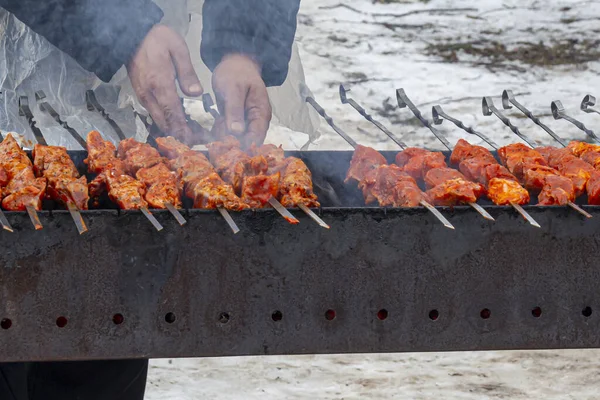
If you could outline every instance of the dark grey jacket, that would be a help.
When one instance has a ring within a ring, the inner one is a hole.
[[[150,0],[0,0],[0,6],[13,14],[34,31],[41,35],[58,48],[71,56],[84,68],[94,73],[102,80],[109,81],[119,68],[127,62],[150,29],[161,20],[163,12]],[[206,64],[212,71],[224,55],[230,52],[242,52],[251,54],[262,64],[263,78],[268,87],[282,84],[286,77],[296,28],[296,19],[300,0],[205,0],[203,12],[203,26],[201,54]]]

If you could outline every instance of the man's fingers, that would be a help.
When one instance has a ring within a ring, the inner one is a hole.
[[[138,94],[138,97],[141,103],[146,109],[149,112],[152,119],[161,130],[161,131],[166,132],[167,130],[167,124],[162,111],[154,95],[150,92],[147,92],[143,94]]]
[[[245,141],[249,146],[253,143],[260,145],[264,142],[270,123],[272,115],[272,111],[267,91],[265,87],[257,86],[253,86],[249,91],[246,100],[246,115],[248,123],[247,131],[246,135],[247,137]]]
[[[162,84],[154,89],[153,93],[164,118],[166,124],[166,128],[164,131],[177,137],[188,141],[191,137],[191,131],[187,124],[182,104],[176,90],[174,82],[169,85],[165,86],[166,82],[162,82]]]
[[[170,51],[172,60],[175,66],[180,88],[185,95],[195,97],[201,96],[203,92],[203,88],[192,64],[188,48],[185,42],[183,40],[175,42]]]
[[[227,131],[231,134],[238,136],[242,135],[246,131],[245,118],[245,105],[247,90],[240,86],[232,84],[227,86],[225,91],[217,95],[217,99],[220,111],[224,114],[225,122]]]

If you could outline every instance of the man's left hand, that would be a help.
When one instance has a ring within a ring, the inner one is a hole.
[[[252,144],[261,145],[264,141],[271,120],[272,112],[265,83],[262,79],[260,66],[249,56],[242,54],[229,54],[224,57],[214,71],[212,81],[213,88],[219,109],[225,121],[225,129],[227,133],[237,137],[246,148]]]

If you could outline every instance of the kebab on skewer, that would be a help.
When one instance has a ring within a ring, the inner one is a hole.
[[[460,204],[468,204],[472,206],[486,218],[493,220],[491,216],[477,205],[476,201],[485,194],[485,188],[481,184],[467,180],[465,176],[460,172],[447,166],[444,154],[440,152],[429,151],[425,149],[410,147],[404,149],[396,155],[395,160],[396,164],[417,181],[423,181],[428,189],[427,193],[435,205],[446,206],[454,206]]]
[[[420,189],[415,179],[395,164],[389,165],[382,154],[372,148],[360,145],[356,145],[355,149],[345,181],[346,183],[354,181],[362,192],[367,205],[376,202],[383,207],[416,207],[422,204],[431,212],[448,228],[454,229],[451,223],[437,210],[430,203],[429,195]]]
[[[146,185],[138,180],[127,174],[127,168],[124,162],[116,156],[116,147],[110,142],[104,140],[99,132],[95,131],[91,131],[88,135],[86,140],[87,144],[88,156],[84,161],[88,166],[88,171],[99,175],[89,184],[90,197],[94,198],[96,203],[99,196],[106,191],[109,197],[120,209],[129,210],[141,210],[157,230],[163,230],[162,226],[148,210],[148,204],[144,197],[146,193]]]
[[[144,198],[152,209],[167,209],[177,220],[182,226],[187,222],[177,209],[182,208],[181,193],[182,191],[178,180],[176,174],[172,172],[166,161],[155,148],[146,143],[141,143],[132,138],[121,140],[117,149],[117,155],[124,163],[127,173],[141,182],[146,186],[146,190]]]
[[[250,154],[253,156],[263,156],[267,160],[268,168],[267,175],[280,174],[279,187],[277,198],[284,207],[291,208],[298,207],[322,227],[329,229],[328,225],[309,208],[321,207],[316,195],[313,190],[312,175],[308,167],[300,158],[294,157],[286,157],[282,147],[271,144],[264,144],[260,146],[251,145]]]
[[[200,152],[191,150],[188,146],[171,137],[160,137],[156,139],[159,152],[170,160],[170,168],[176,172],[185,196],[193,200],[193,208],[206,209],[217,209],[235,233],[239,232],[239,229],[229,214],[227,210],[239,211],[250,208],[235,192],[232,185],[226,183],[217,173],[205,155]]]
[[[46,178],[47,184],[46,197],[53,200],[66,207],[70,212],[77,227],[80,235],[88,230],[78,210],[88,210],[88,202],[89,198],[87,177],[80,175],[72,160],[68,154],[66,148],[61,146],[51,146],[36,144],[33,149],[32,154],[33,160],[33,168],[36,176]]]
[[[277,198],[281,174],[280,170],[268,175],[269,166],[265,157],[261,155],[251,156],[242,150],[240,142],[232,136],[226,136],[222,141],[218,141],[207,144],[210,161],[224,181],[231,184],[243,201],[253,208],[262,208],[269,204],[291,224],[296,224],[300,222],[280,204]]]
[[[47,182],[45,178],[35,176],[32,162],[11,134],[8,134],[4,140],[0,143],[0,164],[6,173],[6,180],[2,190],[2,208],[11,211],[27,211],[34,225],[36,230],[42,229],[42,225],[36,212],[42,208],[42,201],[45,196],[47,187]]]

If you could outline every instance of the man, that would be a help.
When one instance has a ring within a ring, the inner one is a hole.
[[[186,140],[191,136],[176,89],[176,80],[182,92],[188,96],[200,96],[203,90],[191,63],[189,51],[183,38],[169,28],[159,24],[163,13],[151,0],[57,0],[47,1],[25,0],[0,0],[0,5],[61,50],[73,57],[82,67],[96,74],[101,80],[108,81],[125,64],[134,89],[140,101],[163,131]],[[272,113],[265,86],[279,86],[285,81],[295,30],[299,0],[206,0],[203,9],[202,59],[213,72],[213,86],[219,107],[225,118],[228,132],[242,138],[245,143],[264,141]]]
[[[176,84],[186,96],[199,96],[204,91],[191,63],[189,51],[183,38],[169,28],[159,23],[164,14],[151,0],[0,0],[0,5],[61,50],[73,57],[81,66],[107,82],[124,64],[139,99],[163,131],[189,141],[191,132],[187,125]],[[266,87],[281,85],[286,78],[295,31],[299,0],[206,0],[203,8],[202,59],[213,72],[212,84],[228,133],[238,136],[245,143],[263,143],[272,115]],[[0,400],[71,400],[143,400],[148,364],[148,360],[117,360],[61,363],[32,363],[0,364]]]

